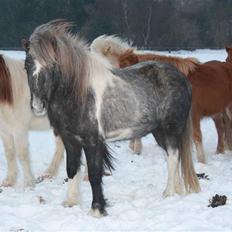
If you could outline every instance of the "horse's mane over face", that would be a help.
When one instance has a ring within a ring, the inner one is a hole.
[[[90,47],[91,51],[94,51],[103,55],[104,56],[112,55],[117,56],[117,57],[125,52],[129,49],[131,48],[131,46],[129,42],[120,38],[115,35],[109,35],[111,36],[106,35],[102,35],[94,39]]]
[[[87,49],[85,44],[77,35],[71,34],[70,29],[72,25],[66,21],[62,20],[55,20],[48,23],[42,25],[36,28],[32,34],[30,38],[30,49],[29,53],[32,55],[33,59],[37,60],[44,68],[52,69],[56,65],[58,66],[61,74],[61,78],[65,81],[72,84],[69,86],[73,86],[73,93],[78,100],[83,101],[86,96],[88,87],[88,55],[86,51]]]
[[[0,102],[11,104],[13,103],[13,97],[12,86],[10,74],[9,70],[2,55],[0,55]]]

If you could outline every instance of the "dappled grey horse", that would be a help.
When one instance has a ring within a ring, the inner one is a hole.
[[[51,124],[61,137],[64,143],[67,154],[68,194],[67,199],[64,203],[65,206],[72,206],[78,203],[78,188],[81,152],[83,148],[87,161],[89,178],[93,194],[91,214],[98,217],[106,214],[106,202],[103,194],[102,183],[102,175],[105,167],[112,169],[112,157],[106,145],[106,141],[124,140],[143,136],[151,132],[161,147],[166,151],[168,164],[168,183],[163,195],[167,196],[179,193],[199,192],[200,188],[193,166],[191,154],[191,118],[190,114],[191,104],[191,88],[184,75],[175,68],[167,64],[158,62],[145,62],[123,69],[114,69],[96,54],[90,52],[88,48],[78,36],[69,32],[70,24],[62,20],[55,20],[37,27],[32,34],[29,41],[25,43],[26,57],[25,66],[27,71],[29,84],[31,92],[31,105],[34,113],[39,116],[47,114]],[[179,163],[181,163],[181,174],[184,180],[184,187],[179,174]]]

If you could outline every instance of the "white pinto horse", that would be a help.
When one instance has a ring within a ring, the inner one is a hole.
[[[24,61],[14,59],[1,55],[0,56],[0,131],[0,135],[2,139],[5,151],[7,162],[7,174],[1,185],[4,186],[12,186],[16,183],[17,175],[16,155],[17,155],[23,168],[24,180],[24,186],[34,186],[34,179],[30,167],[28,145],[28,130],[47,130],[51,129],[49,122],[47,117],[35,117],[31,111],[30,102],[30,93],[26,73],[24,69]],[[51,177],[56,174],[62,160],[64,151],[63,143],[59,136],[55,136],[56,150],[52,161],[44,174],[45,177]]]

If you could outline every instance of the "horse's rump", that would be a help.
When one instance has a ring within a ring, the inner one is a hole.
[[[224,62],[216,61],[210,61],[205,63],[198,66],[195,71],[190,73],[188,76],[188,78],[192,84],[193,105],[197,104],[198,111],[202,111],[201,113],[205,116],[210,116],[216,113],[223,111],[228,105],[231,101],[232,97],[232,67]]]
[[[13,97],[11,81],[9,69],[8,68],[3,57],[3,55],[0,55],[0,102],[11,104],[13,103]]]

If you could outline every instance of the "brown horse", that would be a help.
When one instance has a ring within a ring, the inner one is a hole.
[[[95,39],[91,46],[91,49],[99,52],[103,49],[106,51],[102,54],[109,59],[114,53],[114,62],[117,58],[119,67],[124,67],[132,65],[142,61],[153,60],[167,62],[175,66],[187,76],[192,85],[193,93],[192,113],[194,133],[194,140],[196,147],[198,161],[205,163],[205,156],[202,144],[202,136],[200,128],[200,120],[205,117],[213,117],[218,133],[219,137],[217,149],[219,153],[224,151],[223,135],[221,126],[223,118],[221,114],[232,101],[232,65],[228,63],[216,61],[212,61],[202,64],[194,58],[184,58],[160,55],[157,55],[153,53],[144,54],[140,54],[132,48],[125,47],[124,52],[118,52],[119,50],[115,50],[115,44],[120,40],[114,41],[110,36],[110,42],[107,36]],[[108,43],[104,43],[109,47],[104,47],[103,38]]]

